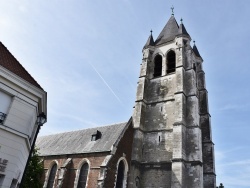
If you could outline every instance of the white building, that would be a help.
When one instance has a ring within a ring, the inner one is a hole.
[[[40,127],[37,123],[37,116],[43,112],[43,113],[47,114],[47,93],[42,88],[34,79],[15,58],[0,41],[0,187],[2,188],[19,187],[30,151],[35,140]]]

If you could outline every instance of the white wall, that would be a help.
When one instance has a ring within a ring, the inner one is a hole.
[[[31,137],[32,131],[36,122],[37,112],[37,107],[30,104],[25,101],[20,99],[16,97],[14,97],[9,111],[6,118],[5,123],[6,126],[17,131],[26,135],[29,137]]]
[[[1,165],[1,160],[5,159],[9,161],[4,172],[0,170],[0,174],[5,175],[4,180],[2,183],[1,188],[9,188],[13,179],[15,179],[20,183],[22,178],[31,147],[32,143],[30,143],[31,138],[33,132],[36,132],[37,127],[36,122],[37,116],[43,111],[46,115],[47,109],[47,97],[46,92],[34,86],[5,69],[0,66],[0,112],[7,114],[5,121],[0,126],[0,167]]]
[[[9,188],[13,178],[18,180],[20,183],[21,179],[21,176],[25,166],[29,153],[29,149],[24,138],[8,131],[3,130],[5,129],[0,129],[0,147],[1,145],[0,152],[0,158],[5,159],[9,160],[8,161],[5,171],[3,174],[5,174],[5,178],[3,184],[1,188],[3,187]]]

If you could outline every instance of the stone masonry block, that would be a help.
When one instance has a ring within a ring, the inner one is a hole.
[[[196,80],[196,75],[193,69],[191,69],[185,72],[185,79],[184,77],[185,83],[185,92],[187,96],[194,95],[198,94],[197,93]]]
[[[189,96],[191,97],[187,97],[186,114],[187,116],[186,121],[186,125],[187,127],[192,126],[199,126],[199,121],[200,117],[199,115],[199,111],[198,106],[199,108],[198,100],[197,96]]]
[[[188,128],[187,131],[187,137],[186,150],[187,160],[190,161],[202,161],[202,149],[201,136],[201,132],[200,128],[196,127],[197,128]]]

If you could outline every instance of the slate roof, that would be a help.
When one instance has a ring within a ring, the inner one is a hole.
[[[37,137],[36,145],[39,149],[40,156],[49,156],[54,155],[73,154],[90,153],[99,152],[104,152],[111,151],[112,146],[114,145],[125,128],[127,124],[127,122],[123,123],[105,126],[86,129],[76,131],[66,132],[52,135]],[[98,131],[97,130],[101,132],[102,136],[101,138],[95,141],[91,141],[92,134]]]
[[[175,17],[172,15],[163,29],[157,38],[155,42],[156,46],[157,45],[170,41],[174,39],[177,34],[178,36],[178,31],[179,27],[177,22],[176,21]]]
[[[0,66],[4,67],[5,68],[18,76],[31,84],[43,90],[42,88],[30,74],[25,69],[18,61],[9,51],[2,43],[1,41],[0,43]]]
[[[194,43],[193,50],[196,56],[201,58],[200,54],[195,44]]]
[[[181,25],[179,26],[174,16],[172,15],[163,29],[155,41],[155,45],[159,45],[172,40],[175,39],[176,36],[185,35],[189,37],[190,39],[190,37],[183,23],[179,24]]]
[[[152,34],[152,32],[148,39],[146,43],[143,48],[144,49],[148,47],[149,46],[154,46],[154,40]]]
[[[187,31],[186,30],[186,29],[183,23],[181,23],[178,30],[178,34],[181,35],[186,35],[190,37]]]

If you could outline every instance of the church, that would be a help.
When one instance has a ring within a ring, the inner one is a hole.
[[[155,41],[151,33],[142,51],[142,58],[137,89],[134,111],[128,122],[93,128],[39,137],[36,144],[39,149],[44,166],[44,174],[42,178],[45,188],[96,188],[127,188],[216,188],[216,182],[214,151],[214,145],[212,141],[209,109],[208,108],[208,95],[205,82],[205,73],[203,69],[203,60],[195,44],[191,46],[191,38],[183,23],[178,24],[173,13]]]

